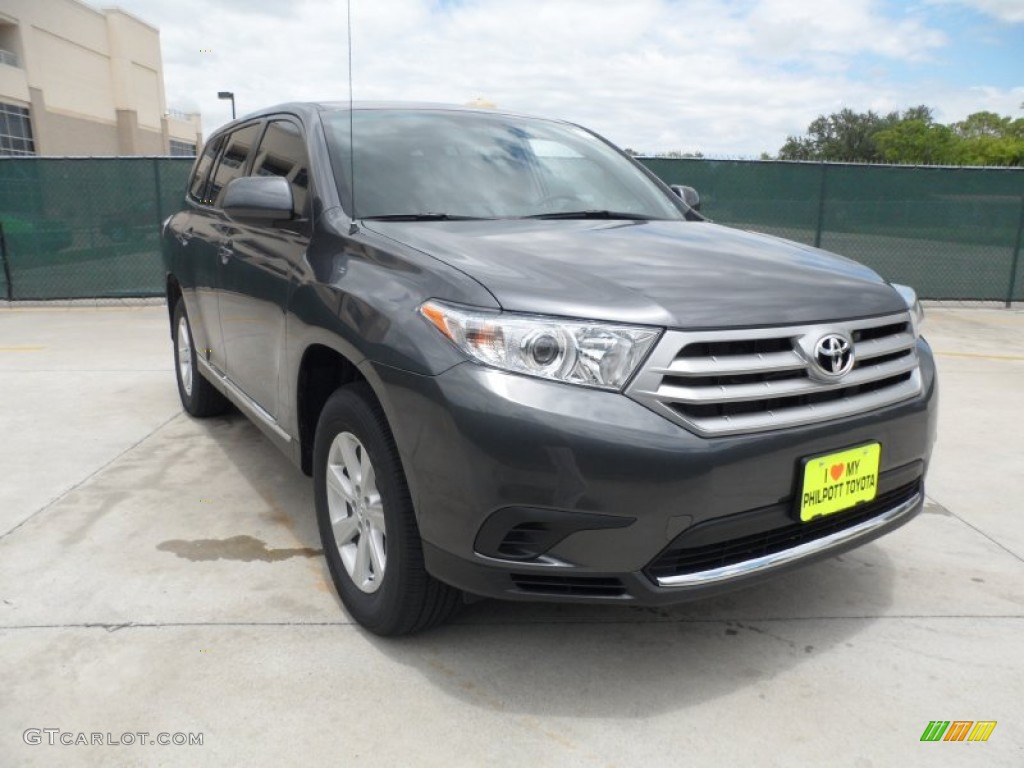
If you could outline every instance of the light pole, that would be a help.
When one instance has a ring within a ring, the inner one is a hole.
[[[225,91],[219,91],[218,94],[218,99],[223,100],[231,100],[232,120],[236,119],[235,107],[235,100],[233,92]]]

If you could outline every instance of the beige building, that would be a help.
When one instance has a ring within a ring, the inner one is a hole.
[[[148,155],[193,154],[201,141],[200,115],[168,110],[165,100],[159,30],[118,8],[98,10],[78,0],[0,0],[0,155]]]

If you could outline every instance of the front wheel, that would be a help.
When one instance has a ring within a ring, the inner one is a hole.
[[[365,382],[342,387],[329,398],[320,415],[314,443],[314,491],[317,517],[324,553],[336,589],[349,614],[364,627],[378,635],[393,636],[417,632],[443,622],[457,611],[462,599],[459,591],[434,579],[424,567],[421,543],[411,500],[395,444],[381,408]]]

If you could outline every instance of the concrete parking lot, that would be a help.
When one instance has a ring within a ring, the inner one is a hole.
[[[287,765],[311,762],[342,766],[733,766],[1024,766],[1024,310],[931,308],[924,328],[938,354],[941,380],[940,432],[924,513],[903,529],[857,551],[727,596],[666,610],[488,603],[471,604],[452,625],[402,640],[381,640],[352,625],[335,597],[319,547],[309,482],[238,413],[201,423],[182,414],[173,379],[164,306],[14,307],[0,309],[0,765]],[[987,743],[920,742],[931,720],[993,720],[999,722]],[[26,729],[103,735],[104,742],[145,731],[135,744],[69,745],[25,744]],[[202,734],[202,745],[149,744],[160,734]]]

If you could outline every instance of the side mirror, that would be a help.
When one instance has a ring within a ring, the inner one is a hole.
[[[253,220],[265,222],[276,220],[289,220],[293,218],[294,201],[290,184],[285,178],[277,176],[240,177],[230,181],[225,190],[222,207],[228,217],[238,220]]]
[[[700,211],[701,204],[699,195],[693,187],[682,185],[671,185],[670,187],[675,194],[679,197],[691,208],[696,211]]]

